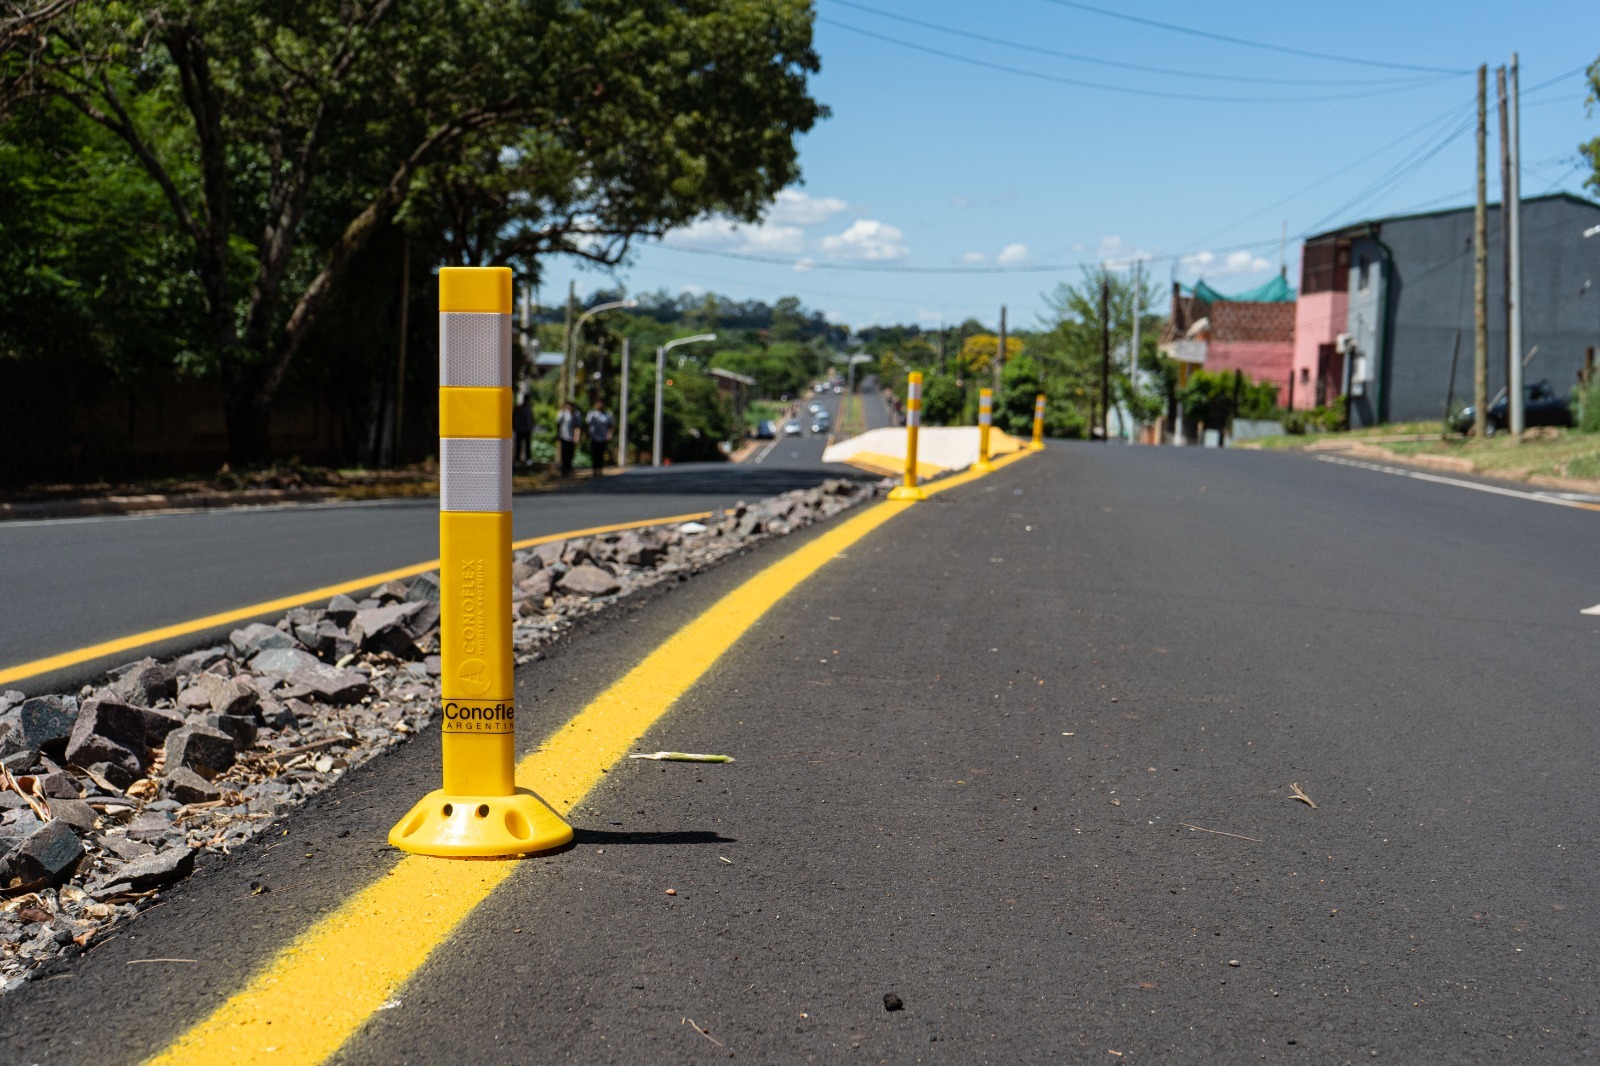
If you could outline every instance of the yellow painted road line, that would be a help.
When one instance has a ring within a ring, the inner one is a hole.
[[[326,1061],[411,978],[466,917],[518,868],[516,861],[468,861],[406,856],[390,872],[312,926],[254,976],[247,985],[150,1061],[151,1066],[206,1066],[223,1061],[238,1066],[295,1066]],[[913,504],[886,501],[875,505],[768,566],[723,597],[652,652],[517,765],[517,784],[537,791],[564,816],[599,783],[603,775],[776,603],[833,559]],[[942,491],[984,475],[971,471],[938,483]]]
[[[438,569],[439,560],[433,560],[379,573],[117,638],[13,666],[0,669],[0,685],[62,669],[107,656],[135,650],[162,641],[185,636],[312,602],[364,590]],[[515,550],[553,541],[706,518],[711,512],[660,517],[562,532],[513,542]]]

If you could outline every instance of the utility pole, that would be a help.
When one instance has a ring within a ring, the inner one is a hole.
[[[1102,441],[1109,442],[1110,415],[1109,408],[1110,342],[1110,315],[1109,311],[1110,293],[1109,272],[1107,266],[1101,265],[1101,340],[1102,354],[1101,395],[1100,399],[1102,428],[1103,432]]]
[[[938,351],[938,370],[940,375],[944,374],[946,366],[946,330],[941,320],[939,328]]]
[[[1137,378],[1141,338],[1142,261],[1136,258],[1133,265],[1132,332],[1130,366],[1130,416],[1133,408],[1133,399],[1137,394]],[[1130,418],[1128,445],[1136,444],[1136,419]]]
[[[1503,198],[1502,210],[1505,214],[1508,269],[1508,345],[1510,352],[1508,371],[1508,401],[1510,432],[1518,439],[1525,428],[1525,398],[1523,380],[1521,273],[1520,182],[1520,118],[1518,56],[1514,51],[1511,58],[1509,73],[1509,150],[1507,170],[1509,178],[1509,190]]]
[[[1481,439],[1487,435],[1487,303],[1486,160],[1487,64],[1481,64],[1477,71],[1476,196],[1474,230],[1474,432]]]
[[[1508,389],[1512,379],[1512,366],[1517,360],[1517,351],[1511,335],[1511,326],[1513,293],[1511,280],[1512,270],[1511,211],[1510,145],[1507,100],[1506,68],[1500,65],[1495,71],[1497,98],[1499,145],[1499,173],[1501,196],[1502,263],[1503,270],[1505,335],[1504,372]]]
[[[994,390],[996,396],[1000,396],[1001,374],[1006,355],[1007,337],[1007,314],[1005,305],[1001,305],[998,346],[994,364]]]
[[[571,398],[572,386],[571,380],[573,371],[571,366],[573,349],[572,336],[575,301],[575,280],[569,280],[569,291],[564,314],[563,343],[563,359],[562,370],[559,378],[557,402],[559,407],[560,403]]]

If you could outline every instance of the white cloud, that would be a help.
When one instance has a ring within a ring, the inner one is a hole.
[[[1016,264],[1025,262],[1029,256],[1029,250],[1026,244],[1018,242],[1006,245],[996,256],[996,262],[1002,264]]]
[[[908,254],[903,232],[894,226],[871,219],[857,219],[841,234],[824,237],[821,242],[822,250],[838,258],[877,262],[899,260]]]
[[[680,286],[679,293],[695,296],[702,295],[706,290],[701,286],[690,283]]]
[[[672,235],[674,242],[692,246],[752,253],[775,254],[793,254],[802,251],[805,238],[800,227],[773,224],[769,222],[751,225],[721,218],[700,219]]]
[[[956,208],[963,209],[970,207],[972,202],[968,197],[957,195],[951,196],[951,205]]]
[[[795,272],[806,272],[815,269],[815,260],[809,257],[803,257],[794,263],[792,270]]]
[[[768,210],[765,218],[768,223],[786,226],[807,226],[816,224],[847,209],[847,201],[831,197],[813,197],[796,189],[784,189],[778,193],[774,203]]]
[[[986,262],[986,257],[984,253],[973,251],[965,252],[961,257],[961,262],[974,264]]]
[[[1244,251],[1236,251],[1229,254],[1219,272],[1225,274],[1237,274],[1263,272],[1271,269],[1271,265],[1267,260]]]
[[[1216,254],[1210,251],[1200,251],[1183,257],[1180,261],[1181,268],[1214,277],[1265,272],[1272,269],[1272,264],[1264,258],[1245,251],[1233,251],[1220,260]]]

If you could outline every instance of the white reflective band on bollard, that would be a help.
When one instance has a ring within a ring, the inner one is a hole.
[[[511,363],[511,344],[512,316],[508,314],[446,312],[440,314],[440,386],[509,388],[512,384]]]
[[[511,490],[512,440],[508,438],[440,438],[440,510],[450,512],[507,512],[511,510]]]

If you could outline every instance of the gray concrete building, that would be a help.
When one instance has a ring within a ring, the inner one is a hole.
[[[1474,313],[1473,207],[1371,220],[1310,237],[1304,244],[1295,343],[1296,408],[1308,407],[1342,394],[1348,397],[1352,426],[1442,417],[1455,355],[1455,405],[1471,402],[1473,387]],[[1600,345],[1600,232],[1586,238],[1585,232],[1600,227],[1600,204],[1564,193],[1522,200],[1523,333],[1526,383],[1548,380],[1558,393],[1570,393],[1589,349]],[[1506,281],[1501,210],[1496,203],[1488,210],[1489,397],[1504,389],[1508,363],[1505,296]]]

